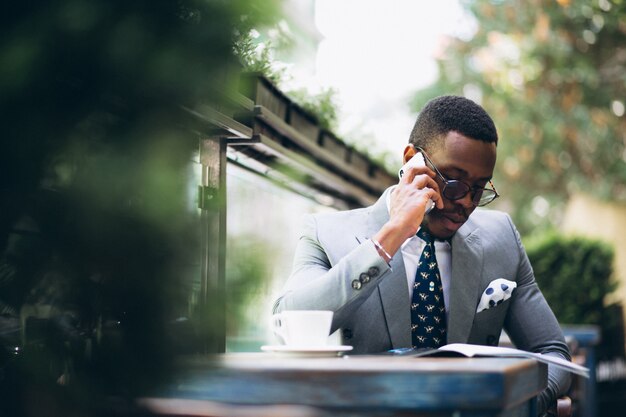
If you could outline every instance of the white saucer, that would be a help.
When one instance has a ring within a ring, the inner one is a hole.
[[[265,352],[272,352],[278,354],[299,357],[329,357],[338,356],[344,352],[351,351],[354,347],[347,345],[323,346],[298,346],[276,345],[267,345],[261,346],[261,350]]]

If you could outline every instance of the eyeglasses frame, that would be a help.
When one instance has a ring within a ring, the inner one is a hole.
[[[491,179],[487,183],[493,188],[491,189],[481,187],[479,188],[468,185],[465,181],[454,179],[448,180],[438,169],[431,159],[424,150],[420,146],[415,148],[423,154],[425,160],[432,166],[434,170],[443,182],[444,186],[442,190],[442,194],[449,200],[453,201],[462,199],[469,193],[472,198],[471,200],[473,205],[477,207],[482,207],[488,205],[500,196],[495,187]],[[464,184],[468,187],[468,191],[462,196],[457,198],[450,198],[445,195],[445,190],[448,185],[451,181],[455,181]],[[485,203],[481,205],[474,202],[474,195],[478,190],[489,191],[489,192],[493,191],[496,195],[492,199]]]

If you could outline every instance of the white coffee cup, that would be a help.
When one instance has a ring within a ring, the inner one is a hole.
[[[271,325],[272,329],[284,342],[287,346],[313,347],[326,346],[328,339],[332,321],[333,311],[313,310],[295,310],[293,311],[286,311],[273,315]]]

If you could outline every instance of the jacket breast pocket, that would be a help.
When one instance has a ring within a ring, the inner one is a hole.
[[[468,343],[492,346],[497,346],[510,303],[510,298],[499,305],[480,312],[475,314],[474,319],[468,340]]]

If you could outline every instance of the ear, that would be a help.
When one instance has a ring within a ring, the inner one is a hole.
[[[401,163],[405,164],[418,152],[414,145],[413,144],[409,144],[405,147],[403,155],[403,162]]]

